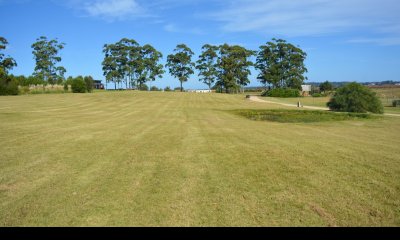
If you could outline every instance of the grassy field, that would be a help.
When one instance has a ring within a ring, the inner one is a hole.
[[[386,109],[384,109],[386,113],[393,113],[400,114],[400,107],[392,107],[392,101],[395,100],[400,100],[400,87],[396,87],[398,88],[377,88],[371,89],[377,93],[377,95],[380,99],[385,108]]]
[[[279,108],[278,105],[254,102],[245,99],[243,95],[147,92],[105,92],[89,94],[55,94],[0,97],[0,226],[303,226],[400,226],[400,118],[387,116],[377,119],[371,119],[309,123],[283,123],[264,121],[253,121],[234,113],[230,110]]]
[[[396,99],[400,99],[400,88],[372,88],[370,89],[377,93],[377,95],[383,104],[385,113],[391,113],[400,114],[400,108],[392,107],[392,101]],[[267,100],[278,102],[292,104],[296,104],[299,100],[303,105],[307,106],[326,107],[326,103],[329,101],[330,97],[316,97],[318,98],[311,97],[289,98],[282,98],[266,97]]]

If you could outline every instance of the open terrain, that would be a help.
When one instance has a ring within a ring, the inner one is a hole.
[[[0,97],[0,226],[381,226],[400,226],[400,118],[387,116],[376,119],[367,119],[310,123],[286,123],[250,120],[230,110],[292,108],[270,103],[249,101],[242,95],[208,94],[161,92],[98,92],[91,94],[55,94]]]
[[[400,107],[392,107],[392,100],[400,100],[400,87],[394,87],[392,88],[371,88],[371,90],[375,92],[383,104],[385,113],[392,114],[400,114]],[[262,98],[265,101],[277,102],[279,103],[292,105],[296,105],[299,100],[302,104],[302,105],[312,107],[316,107],[315,109],[327,108],[326,104],[330,99],[330,97],[311,97],[288,98],[263,97]]]

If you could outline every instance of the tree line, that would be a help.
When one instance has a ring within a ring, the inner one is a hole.
[[[183,91],[183,86],[197,69],[199,80],[211,88],[215,89],[219,92],[232,93],[237,92],[250,83],[249,76],[251,72],[250,68],[254,67],[258,72],[257,79],[266,86],[268,85],[273,88],[284,88],[301,89],[301,86],[306,79],[305,74],[307,70],[304,63],[307,55],[303,50],[281,39],[273,39],[265,44],[260,46],[258,51],[250,50],[238,45],[225,44],[217,46],[207,44],[203,45],[198,59],[194,60],[194,53],[186,44],[178,44],[171,54],[167,55],[166,65],[160,64],[163,54],[149,44],[141,45],[133,39],[124,38],[117,42],[103,45],[104,58],[102,62],[102,69],[107,83],[113,83],[115,89],[123,87],[130,88],[143,89],[143,85],[150,84],[158,78],[162,78],[163,74],[167,71],[180,82],[180,90]],[[60,42],[56,39],[47,40],[43,35],[32,44],[33,54],[36,63],[33,75],[17,81],[19,85],[44,84],[64,84],[68,81],[65,77],[66,69],[60,65],[61,59],[59,52],[65,47],[65,43]],[[0,73],[3,79],[7,79],[8,71],[17,66],[15,60],[8,56],[6,57],[0,52]],[[4,50],[9,42],[4,38],[0,36],[0,50]],[[2,80],[2,85],[7,86],[10,80]]]
[[[202,45],[202,51],[197,61],[193,60],[194,53],[186,44],[178,44],[171,54],[167,56],[166,68],[170,74],[180,82],[181,92],[183,88],[183,83],[187,81],[197,68],[199,79],[209,87],[228,93],[237,92],[243,87],[249,84],[250,67],[255,67],[259,72],[257,79],[265,85],[270,85],[274,88],[288,88],[301,89],[301,86],[307,78],[303,75],[307,72],[304,62],[307,55],[303,50],[281,39],[274,39],[261,46],[259,51],[249,50],[241,46],[225,44],[218,46],[208,44]],[[115,88],[124,82],[127,88],[135,86],[140,89],[140,85],[162,77],[164,66],[159,62],[163,55],[148,43],[142,47],[135,40],[123,38],[116,43],[104,45],[103,51],[105,55],[102,65],[106,82],[113,82]],[[252,57],[256,57],[256,62],[251,61]]]

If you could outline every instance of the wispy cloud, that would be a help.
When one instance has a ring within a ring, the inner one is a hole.
[[[102,18],[108,21],[123,20],[134,18],[143,17],[149,16],[145,8],[140,5],[137,0],[69,0],[68,5],[73,8],[82,11],[87,15],[93,17],[97,17]]]
[[[171,33],[187,33],[197,35],[204,35],[205,33],[205,31],[199,28],[195,27],[188,27],[186,28],[180,27],[175,24],[169,23],[164,26],[164,30]]]
[[[380,38],[359,38],[351,39],[346,42],[350,43],[370,43],[379,45],[384,46],[400,45],[400,37],[384,37]]]
[[[300,36],[311,36],[331,34],[346,32],[369,31],[370,33],[384,35],[385,38],[391,38],[395,36],[400,36],[400,4],[397,0],[297,0],[236,0],[225,6],[223,10],[211,13],[210,15],[222,24],[221,29],[226,32],[247,32],[251,31],[260,33],[287,36],[291,37]]]

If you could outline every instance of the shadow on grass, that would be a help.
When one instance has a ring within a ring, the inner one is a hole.
[[[349,120],[372,119],[378,119],[382,117],[365,113],[344,113],[325,111],[299,110],[292,110],[278,109],[268,110],[246,109],[239,109],[237,110],[231,110],[230,112],[247,118],[253,120],[270,121],[284,123],[310,123],[317,122],[340,121]]]

